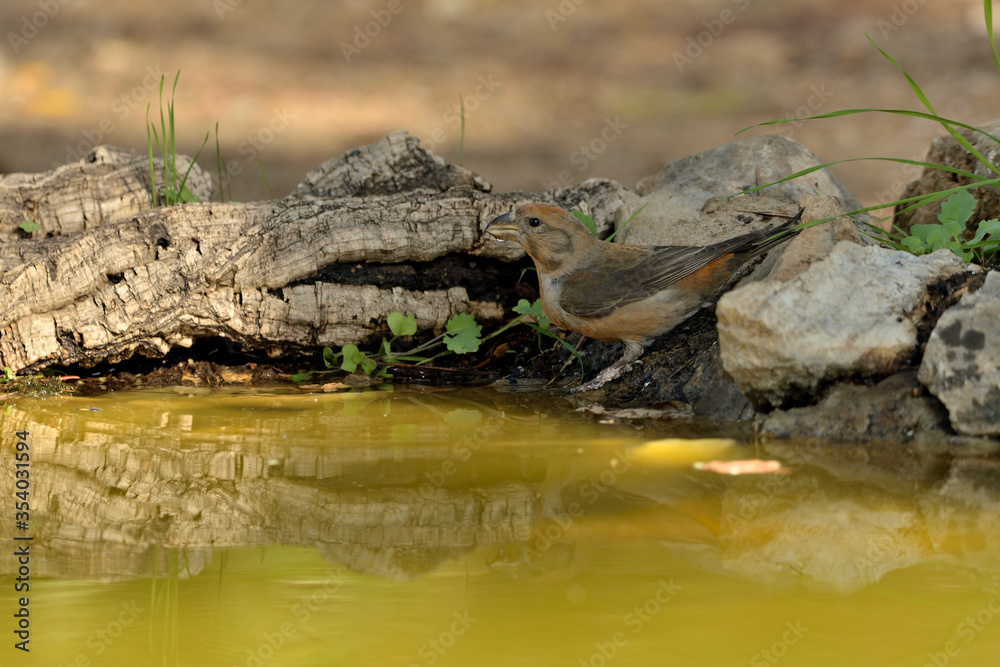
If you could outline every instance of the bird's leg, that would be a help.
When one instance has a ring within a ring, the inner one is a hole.
[[[570,390],[570,393],[577,393],[596,389],[619,376],[632,363],[643,353],[643,345],[633,341],[624,341],[624,349],[622,357],[603,370],[592,380]]]

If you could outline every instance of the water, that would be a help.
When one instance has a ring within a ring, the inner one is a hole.
[[[909,451],[902,460],[888,447],[797,443],[745,444],[738,432],[734,440],[693,438],[706,428],[667,422],[598,422],[562,398],[481,390],[306,394],[288,391],[210,393],[185,390],[16,400],[0,416],[0,541],[0,665],[418,665],[993,665],[1000,650],[1000,542],[998,494],[988,483],[992,459],[927,448]],[[28,431],[30,522],[24,531],[15,520],[17,433]],[[781,460],[784,471],[731,477],[695,467],[697,461]],[[15,649],[20,610],[28,609],[28,653]],[[28,546],[28,591],[15,592],[24,545]]]

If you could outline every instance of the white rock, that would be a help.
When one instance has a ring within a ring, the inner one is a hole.
[[[828,256],[787,282],[770,281],[746,284],[723,296],[717,307],[720,351],[723,366],[746,396],[757,403],[784,405],[812,392],[825,382],[855,375],[886,375],[915,352],[917,341],[917,328],[925,314],[927,285],[973,270],[947,249],[921,257],[900,251],[840,241]]]

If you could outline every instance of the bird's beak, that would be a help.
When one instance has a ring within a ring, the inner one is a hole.
[[[507,213],[496,218],[487,225],[485,231],[499,241],[518,241],[518,230],[511,213]]]

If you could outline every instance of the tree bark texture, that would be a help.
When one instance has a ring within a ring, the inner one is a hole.
[[[388,334],[384,318],[393,311],[415,314],[419,330],[441,332],[449,317],[464,311],[487,323],[506,317],[496,300],[472,300],[465,288],[441,283],[437,289],[411,290],[388,284],[348,284],[319,278],[333,266],[351,263],[425,263],[454,253],[464,258],[515,259],[522,253],[514,244],[501,245],[481,232],[490,220],[522,202],[541,197],[570,207],[586,200],[595,218],[605,224],[625,212],[627,192],[614,182],[593,180],[545,195],[491,194],[489,183],[459,166],[449,165],[420,146],[417,139],[399,131],[368,147],[350,151],[310,172],[295,192],[281,200],[246,203],[208,203],[212,178],[195,165],[188,185],[205,203],[151,209],[148,157],[101,146],[81,161],[38,175],[12,174],[0,178],[0,364],[19,372],[56,364],[116,362],[138,353],[156,357],[201,338],[223,337],[272,356],[300,352],[325,345],[363,344]],[[29,237],[17,225],[27,218],[42,226]]]

